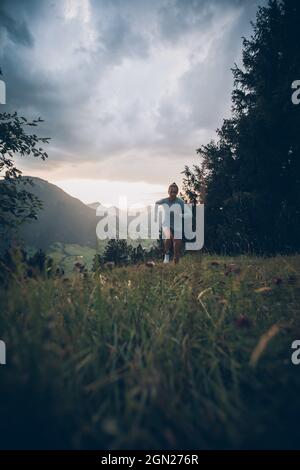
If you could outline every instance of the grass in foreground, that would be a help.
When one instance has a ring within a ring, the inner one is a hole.
[[[16,279],[9,289],[0,292],[0,337],[7,345],[7,364],[0,367],[1,383],[0,426],[1,448],[143,448],[147,449],[176,448],[204,449],[225,448],[300,448],[298,436],[300,380],[300,368],[291,364],[291,343],[300,337],[300,321],[299,314],[300,284],[299,280],[300,256],[291,257],[261,258],[245,257],[228,258],[187,255],[177,267],[159,264],[151,269],[145,266],[120,268],[84,279],[28,280]],[[259,341],[273,327],[271,334]]]

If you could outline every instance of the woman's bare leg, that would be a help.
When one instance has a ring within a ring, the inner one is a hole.
[[[182,240],[180,239],[175,239],[173,240],[174,252],[174,262],[175,264],[178,263],[180,257],[182,244]]]
[[[170,252],[172,240],[170,239],[165,239],[164,242],[164,248],[165,254],[169,254]]]
[[[164,237],[165,237],[163,241],[164,243],[164,248],[165,254],[169,254],[171,248],[172,242],[172,236],[171,232],[168,228],[164,228]]]

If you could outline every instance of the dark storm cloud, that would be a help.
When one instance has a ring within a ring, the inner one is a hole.
[[[25,22],[17,22],[10,16],[6,12],[3,6],[4,5],[0,5],[1,29],[1,36],[6,33],[13,41],[20,44],[29,46],[33,45],[33,38],[29,31]]]
[[[1,44],[4,40],[5,34],[12,41],[17,44],[30,47],[34,45],[34,38],[30,30],[30,26],[28,24],[31,20],[34,13],[38,7],[38,2],[35,0],[29,0],[25,2],[21,0],[1,0],[0,7],[0,32]]]
[[[249,23],[254,17],[258,2],[237,0],[114,0],[25,0],[2,0],[0,7],[0,62],[7,84],[8,110],[16,110],[29,117],[41,116],[46,120],[42,130],[44,134],[51,137],[50,158],[47,164],[50,169],[58,165],[65,167],[66,175],[71,164],[79,165],[100,165],[102,176],[114,174],[120,178],[158,180],[157,163],[147,168],[147,174],[143,174],[143,160],[155,159],[182,159],[182,166],[198,146],[212,137],[215,129],[229,110],[232,79],[230,68],[241,55],[241,35],[247,35],[251,31]],[[135,171],[124,171],[126,159],[132,163],[135,157],[140,159]]]
[[[99,28],[101,32],[98,39],[99,43],[99,53],[106,53],[108,59],[112,62],[121,62],[124,57],[136,56],[145,57],[148,53],[148,44],[144,36],[132,30],[129,20],[125,18],[116,12],[107,24],[102,20],[99,24]]]
[[[237,8],[243,8],[243,13],[246,13],[246,21],[249,20],[249,13],[254,13],[259,2],[255,0],[171,0],[167,0],[159,9],[160,18],[159,21],[160,30],[163,37],[169,40],[176,41],[182,36],[194,29],[201,31],[210,29],[211,25],[218,15],[222,14],[230,9]],[[243,27],[245,27],[245,22],[241,21]]]

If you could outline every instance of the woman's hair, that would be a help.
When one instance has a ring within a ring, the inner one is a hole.
[[[179,189],[176,183],[174,181],[173,183],[169,185],[168,192],[170,191],[171,187],[176,187],[178,193]]]

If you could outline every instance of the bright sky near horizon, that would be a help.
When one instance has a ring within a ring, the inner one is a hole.
[[[61,180],[54,182],[69,194],[80,199],[85,203],[100,202],[102,205],[107,206],[113,205],[118,207],[119,205],[120,198],[126,197],[128,205],[139,204],[144,206],[155,203],[159,199],[167,195],[167,189],[162,185],[154,185],[144,182],[133,182],[129,183],[121,181],[116,181],[80,179],[81,180]],[[91,194],[95,198],[91,201]]]

